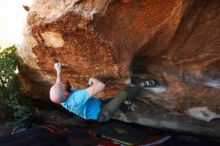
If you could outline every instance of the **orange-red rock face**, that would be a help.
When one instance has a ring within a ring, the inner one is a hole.
[[[55,81],[55,72],[53,68],[54,61],[60,59],[64,65],[63,73],[64,79],[69,79],[74,87],[82,87],[86,85],[89,77],[94,76],[103,80],[106,84],[106,90],[99,96],[107,97],[115,95],[126,86],[125,82],[131,75],[143,79],[153,78],[160,82],[163,88],[156,88],[146,91],[134,102],[133,113],[121,113],[115,116],[119,119],[157,127],[163,127],[188,131],[193,131],[191,127],[196,125],[200,125],[199,129],[194,128],[194,132],[201,133],[201,129],[208,133],[220,135],[220,128],[214,128],[216,123],[219,124],[220,106],[220,69],[219,65],[220,61],[219,57],[220,51],[220,9],[219,11],[220,3],[218,0],[191,0],[187,1],[177,0],[141,0],[137,1],[129,0],[112,1],[108,0],[98,1],[87,0],[83,1],[62,1],[57,2],[48,0],[49,1],[36,1],[29,10],[28,23],[24,36],[25,36],[24,47],[20,49],[20,56],[23,58],[25,66],[21,72],[23,76],[24,85],[31,95],[33,89],[37,89],[40,96],[36,96],[36,90],[32,96],[36,98],[48,98],[45,93],[47,93],[51,84]],[[144,121],[149,118],[160,122],[153,122],[150,124]],[[211,116],[214,120],[210,122],[206,122]],[[171,125],[162,123],[165,119]],[[121,114],[125,115],[126,119],[122,119]],[[176,126],[171,126],[174,119]],[[187,121],[181,125],[182,120]],[[43,90],[38,89],[40,85]]]

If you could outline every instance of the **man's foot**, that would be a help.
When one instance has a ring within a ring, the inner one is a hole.
[[[140,87],[146,88],[150,88],[154,87],[158,85],[157,81],[153,80],[147,80],[145,81],[140,84],[142,86]]]
[[[141,78],[135,77],[131,77],[130,80],[130,84],[133,86],[140,86],[144,88],[147,88],[150,87],[148,88],[158,86],[159,84],[156,80],[152,79]]]

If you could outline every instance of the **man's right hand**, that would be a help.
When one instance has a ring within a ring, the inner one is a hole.
[[[90,97],[94,96],[98,93],[102,91],[105,87],[105,84],[97,79],[96,79],[93,77],[92,76],[89,80],[89,85],[91,86],[87,88],[88,92]]]
[[[60,75],[62,66],[60,60],[59,62],[54,64],[54,67],[57,72],[58,73],[59,73]]]
[[[90,86],[94,84],[95,81],[96,83],[96,79],[92,77],[90,79],[89,77],[88,85],[90,85]]]

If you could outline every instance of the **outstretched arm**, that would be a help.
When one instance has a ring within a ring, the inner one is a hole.
[[[56,80],[56,84],[60,84],[62,82],[61,69],[62,65],[61,67],[61,63],[59,60],[59,62],[54,64],[54,67],[56,71],[57,76]]]
[[[97,79],[93,78],[90,78],[89,81],[90,88],[89,86],[87,89],[90,97],[94,96],[98,93],[102,91],[105,87],[105,84]]]
[[[56,81],[56,83],[51,87],[50,92],[50,97],[51,101],[55,103],[59,103],[63,102],[65,98],[64,97],[64,92],[62,86],[61,70],[61,65],[60,60],[59,62],[54,64],[54,67],[56,71],[57,76]]]

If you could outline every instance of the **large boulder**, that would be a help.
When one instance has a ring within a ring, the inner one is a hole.
[[[49,88],[54,82],[56,77],[53,65],[56,60],[61,60],[64,66],[63,73],[63,78],[69,80],[74,87],[81,88],[87,85],[88,78],[92,76],[99,78],[106,83],[106,88],[104,92],[98,95],[104,97],[112,97],[117,94],[119,90],[123,89],[131,76],[141,80],[150,79],[157,80],[161,86],[147,90],[130,105],[132,110],[128,111],[119,110],[114,117],[123,121],[132,122],[148,126],[173,129],[209,135],[220,136],[220,120],[218,120],[220,113],[220,47],[220,0],[214,0],[141,0],[137,1],[133,0],[62,0],[58,1],[50,0],[35,0],[28,12],[27,25],[24,32],[24,42],[22,46],[19,50],[19,54],[23,61],[23,66],[21,66],[21,79],[24,88],[24,92],[34,98],[49,100]]]

